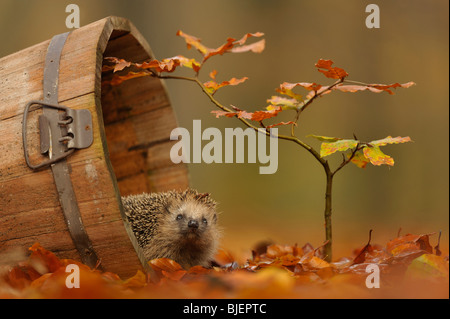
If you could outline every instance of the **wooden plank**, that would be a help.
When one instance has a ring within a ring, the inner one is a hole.
[[[25,211],[31,211],[37,208],[48,208],[59,207],[58,194],[54,184],[53,177],[50,170],[45,170],[18,177],[1,183],[0,204],[2,208],[2,215],[7,215]],[[105,198],[112,199],[116,194],[111,179],[110,172],[102,159],[88,160],[70,166],[71,171],[70,174],[76,197],[79,202],[100,200]]]
[[[149,181],[145,172],[139,173],[135,175],[127,176],[122,178],[117,181],[121,196],[125,196],[135,194],[147,193],[151,191],[149,185]]]
[[[0,60],[0,67],[4,67],[0,75],[2,79],[2,92],[9,92],[9,94],[0,94],[0,103],[2,106],[0,114],[0,119],[3,119],[22,114],[25,104],[30,100],[43,98],[43,91],[42,83],[44,63],[46,53],[49,41],[45,41],[36,47],[36,53],[26,50]],[[64,101],[85,94],[94,92],[97,70],[97,60],[96,51],[99,34],[93,29],[98,28],[98,24],[89,27],[77,29],[70,34],[62,51],[60,66],[59,85],[59,102]]]
[[[148,179],[150,184],[149,189],[150,192],[164,191],[173,190],[183,190],[189,186],[188,173],[186,165],[176,165],[164,168],[153,171],[148,171]]]
[[[118,86],[104,85],[102,88],[102,104],[104,116],[104,121],[105,125],[147,112],[152,111],[158,108],[170,106],[170,103],[162,85],[161,84],[159,79],[148,77],[142,77],[123,82],[123,83]]]

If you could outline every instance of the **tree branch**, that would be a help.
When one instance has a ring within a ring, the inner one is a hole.
[[[212,103],[222,110],[228,112],[234,112],[232,110],[222,104],[214,98],[212,94],[208,91],[201,81],[196,77],[194,78],[178,76],[173,76],[169,75],[167,76],[155,75],[159,78],[164,79],[176,79],[185,80],[197,83],[205,94],[208,96]],[[281,139],[290,141],[295,143],[299,145],[305,149],[315,157],[326,170],[328,167],[328,161],[324,160],[317,151],[307,144],[299,139],[295,136],[290,136],[278,134],[274,137]],[[255,131],[259,131],[257,126],[254,125],[245,119],[241,118],[238,118],[243,124],[250,128],[254,129]],[[265,134],[270,137],[270,131],[265,130]]]

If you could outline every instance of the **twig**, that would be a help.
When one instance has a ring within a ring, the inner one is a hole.
[[[357,151],[361,150],[361,149],[359,142],[348,159],[344,159],[340,166],[333,172],[332,171],[332,175],[334,175],[341,169],[349,163],[350,163],[352,159],[353,159],[357,152]],[[343,156],[345,156],[344,154]]]
[[[319,93],[316,92],[318,91],[314,91],[314,96],[313,96],[309,99],[302,102],[302,105],[298,107],[296,115],[294,121],[293,121],[296,125],[292,124],[291,131],[291,136],[295,136],[295,130],[294,126],[297,125],[300,115],[316,98],[320,97],[326,93],[332,90],[332,88],[340,84],[344,81],[344,78],[341,78],[330,86],[325,90]]]

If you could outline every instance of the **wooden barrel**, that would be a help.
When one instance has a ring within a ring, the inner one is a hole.
[[[178,125],[163,82],[157,78],[143,77],[127,81],[115,87],[102,84],[102,58],[111,56],[139,62],[153,58],[149,45],[133,25],[126,18],[108,17],[73,31],[69,34],[62,50],[59,71],[58,103],[72,109],[88,109],[92,116],[93,144],[87,148],[76,150],[67,159],[72,184],[84,228],[103,269],[124,276],[133,275],[137,270],[146,268],[140,249],[125,218],[120,198],[127,194],[181,189],[188,186],[188,175],[186,166],[172,163],[168,154],[173,143],[169,138],[171,130]],[[5,262],[19,250],[24,250],[37,242],[60,257],[80,260],[79,253],[68,229],[51,169],[32,170],[26,164],[22,139],[22,126],[24,110],[29,100],[43,100],[43,79],[45,59],[50,40],[0,59],[0,262]],[[37,117],[43,113],[42,108],[29,111],[26,123],[27,146],[31,162],[38,163],[49,159],[40,153],[40,132]]]

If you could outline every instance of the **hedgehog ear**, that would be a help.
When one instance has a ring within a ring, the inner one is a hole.
[[[164,202],[164,206],[165,212],[170,214],[171,212],[171,210],[175,204],[176,200],[173,198],[168,198],[166,202],[165,204]]]

